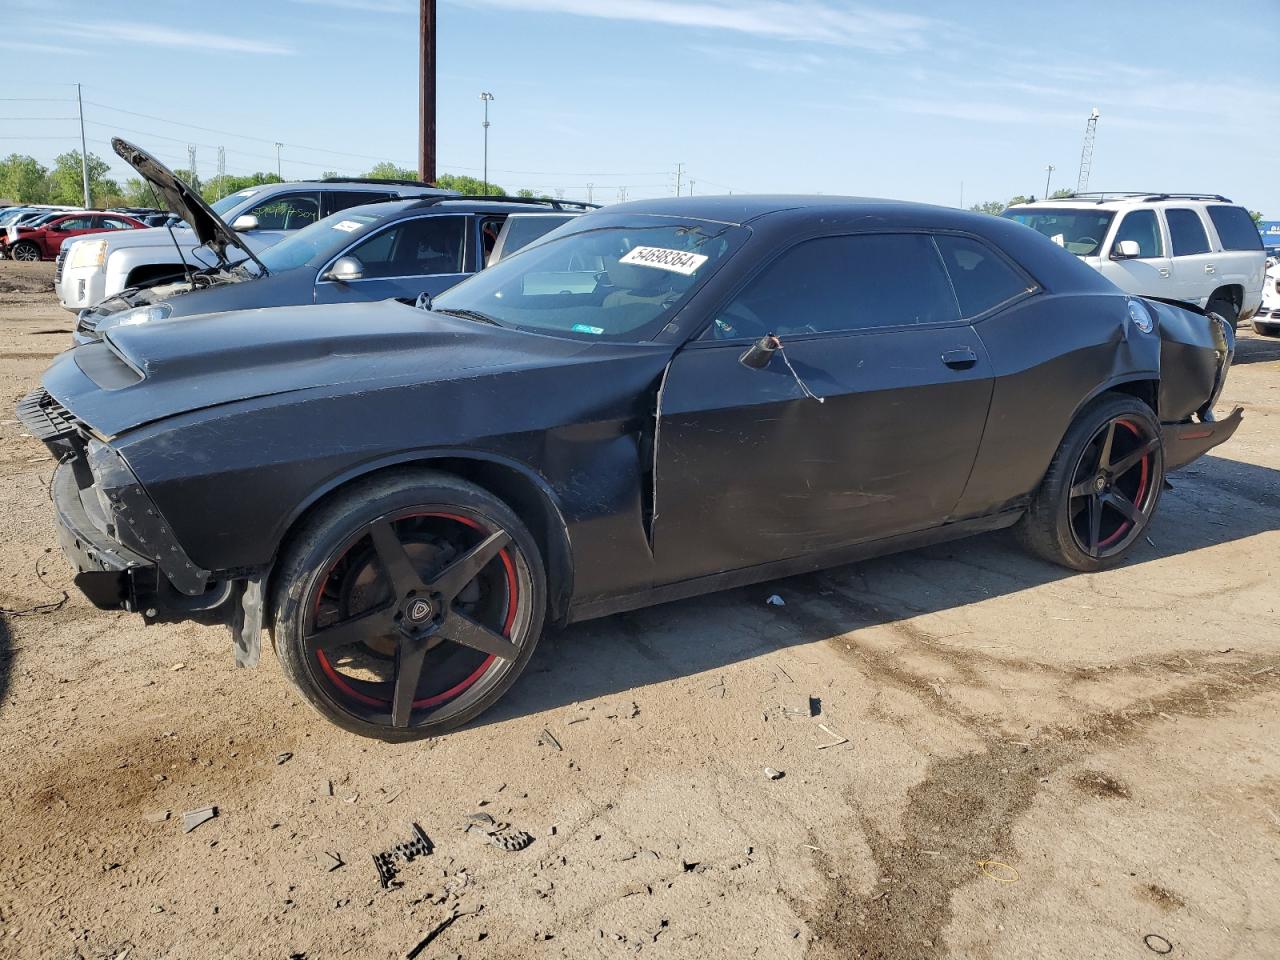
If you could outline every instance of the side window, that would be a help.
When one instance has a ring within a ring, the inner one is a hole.
[[[748,285],[718,317],[710,333],[719,339],[772,333],[785,336],[959,320],[956,301],[931,238],[925,235],[881,234],[821,238],[800,243],[779,257]]]
[[[90,217],[85,216],[66,218],[60,221],[56,221],[57,227],[60,231],[67,231],[87,229],[92,229],[95,225]]]
[[[126,222],[115,218],[105,218],[102,225],[105,229],[114,230],[128,229],[131,225]]]
[[[1169,227],[1173,257],[1207,253],[1210,249],[1205,229],[1197,213],[1193,209],[1179,208],[1166,209],[1166,216]]]
[[[500,216],[482,217],[479,227],[480,231],[481,255],[480,263],[484,266],[488,264],[503,225],[505,218]]]
[[[350,252],[364,264],[366,278],[378,278],[462,273],[467,217],[438,215],[418,218],[401,222],[364,241]]]
[[[942,259],[955,291],[962,316],[968,318],[977,316],[1028,291],[1033,285],[993,251],[977,241],[963,237],[940,235],[935,238]]]
[[[257,204],[244,213],[257,217],[259,222],[259,230],[296,230],[315,222],[319,217],[319,206],[317,194],[290,194],[276,197]]]
[[[1131,240],[1137,242],[1139,249],[1139,258],[1154,258],[1163,256],[1163,245],[1155,212],[1151,210],[1135,210],[1126,214],[1120,224],[1112,245],[1113,250],[1122,240]]]
[[[1261,236],[1251,217],[1245,209],[1240,206],[1207,206],[1207,211],[1221,241],[1224,250],[1244,250],[1257,251],[1262,249]]]
[[[353,207],[370,203],[384,202],[392,199],[396,196],[390,192],[374,191],[335,190],[337,191],[327,191],[325,195],[329,214]]]

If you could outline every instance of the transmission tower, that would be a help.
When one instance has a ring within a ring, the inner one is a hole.
[[[217,176],[218,180],[217,191],[217,198],[221,199],[224,186],[226,173],[225,168],[225,147],[219,146],[217,150]]]
[[[189,144],[187,148],[189,161],[190,186],[194,189],[199,189],[198,177],[196,171],[196,162],[197,150],[196,146]]]
[[[1082,149],[1076,193],[1081,193],[1087,189],[1091,170],[1097,123],[1100,115],[1098,109],[1094,107],[1088,119],[1082,147]]]

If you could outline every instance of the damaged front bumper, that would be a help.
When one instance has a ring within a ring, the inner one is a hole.
[[[1187,464],[1229,439],[1241,424],[1243,407],[1235,407],[1227,417],[1221,420],[1196,421],[1162,425],[1162,438],[1166,471],[1171,471]]]
[[[75,584],[97,608],[109,610],[116,609],[137,610],[138,582],[154,584],[157,570],[151,561],[121,544],[112,540],[94,527],[83,504],[71,465],[64,463],[57,468],[51,490],[57,518],[57,538],[64,554],[76,569]]]

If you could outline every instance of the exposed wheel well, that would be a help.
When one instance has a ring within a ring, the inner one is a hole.
[[[1107,393],[1118,393],[1134,397],[1147,405],[1154,412],[1158,415],[1159,383],[1155,380],[1135,380],[1114,385],[1103,392],[1103,395]]]
[[[1226,300],[1232,303],[1238,311],[1242,308],[1244,300],[1244,288],[1240,285],[1226,285],[1216,289],[1210,296],[1206,302],[1206,304],[1210,303],[1216,300]]]
[[[547,575],[547,624],[563,621],[572,591],[573,568],[568,538],[559,511],[538,484],[517,469],[495,461],[457,457],[442,457],[391,465],[356,476],[327,492],[304,510],[293,522],[283,538],[277,556],[282,555],[289,541],[317,511],[333,498],[346,492],[352,485],[391,473],[411,473],[425,470],[452,475],[479,486],[505,502],[527,527],[537,543]]]

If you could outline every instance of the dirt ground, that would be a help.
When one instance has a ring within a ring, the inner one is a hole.
[[[1118,570],[1081,576],[1026,558],[1003,533],[593,622],[547,637],[514,692],[475,725],[434,742],[388,747],[331,728],[293,694],[269,654],[256,671],[235,671],[226,630],[193,626],[146,627],[129,615],[98,612],[77,594],[54,539],[46,451],[0,410],[0,607],[0,635],[0,956],[16,958],[401,958],[456,914],[417,957],[928,958],[1259,958],[1280,956],[1280,623],[1273,575],[1280,556],[1280,343],[1244,334],[1221,408],[1243,403],[1247,419],[1233,441],[1175,477],[1146,540]],[[0,263],[0,403],[9,411],[68,340],[70,317],[52,300],[50,264]],[[410,838],[417,822],[434,842],[434,854],[403,865],[399,888],[381,891],[370,854]],[[534,836],[521,853],[483,844],[462,828],[479,811]],[[213,805],[218,817],[183,834],[182,812]]]

